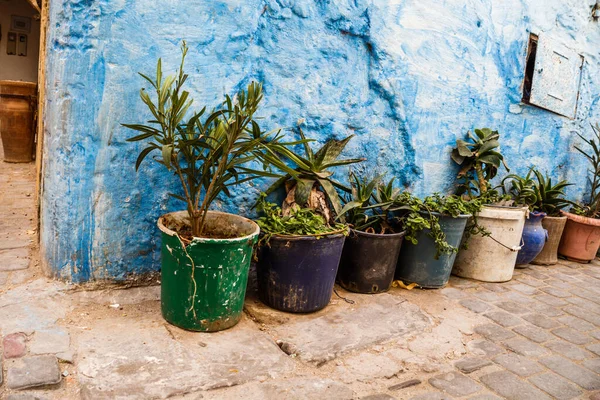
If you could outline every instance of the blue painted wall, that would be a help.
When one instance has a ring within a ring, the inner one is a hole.
[[[456,171],[449,158],[450,147],[471,127],[496,127],[503,134],[503,150],[512,169],[523,173],[531,164],[579,184],[569,190],[572,198],[580,198],[585,187],[585,161],[573,151],[576,131],[590,135],[589,122],[600,120],[600,72],[597,45],[600,41],[600,25],[589,18],[594,0],[470,0],[459,2],[426,0],[52,0],[48,44],[41,240],[44,259],[56,276],[75,281],[106,278],[117,279],[159,269],[159,235],[154,223],[159,215],[184,207],[166,195],[177,188],[175,180],[156,163],[147,163],[141,173],[135,174],[134,163],[141,146],[124,142],[131,134],[119,123],[144,121],[150,116],[137,97],[143,82],[136,72],[153,72],[157,57],[163,57],[166,69],[176,69],[181,39],[187,39],[191,49],[187,67],[196,104],[216,105],[225,93],[232,94],[252,80],[264,81],[266,99],[262,112],[265,128],[295,126],[299,119],[305,119],[305,132],[321,141],[356,134],[348,149],[348,156],[369,156],[368,168],[386,171],[418,195],[451,191]],[[577,119],[572,120],[520,103],[526,50],[529,32],[550,34],[585,57]],[[245,214],[256,193],[268,184],[240,187],[233,198],[219,201],[217,208]]]

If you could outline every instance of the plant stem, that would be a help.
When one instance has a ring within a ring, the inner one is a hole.
[[[478,178],[478,182],[481,195],[482,194],[487,192],[487,183],[485,179],[481,163],[477,162],[476,161],[475,170]]]

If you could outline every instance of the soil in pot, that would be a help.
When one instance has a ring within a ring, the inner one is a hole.
[[[237,237],[227,239],[195,238],[190,242],[180,240],[176,231],[177,227],[190,223],[186,212],[182,211],[165,215],[159,219],[158,226],[162,233],[161,307],[163,316],[169,323],[187,330],[208,332],[222,330],[232,327],[241,319],[253,247],[259,237],[259,227],[253,221],[236,215],[212,211],[208,212],[206,230],[217,236],[230,235],[235,232]]]
[[[541,265],[555,265],[558,261],[558,248],[564,229],[567,219],[565,216],[559,217],[553,217],[547,216],[542,221],[542,227],[548,231],[548,238],[542,250],[531,263]]]
[[[558,250],[558,253],[570,260],[583,263],[587,263],[594,259],[600,246],[600,219],[596,219],[577,215],[562,211],[561,214],[567,217],[567,220]]]
[[[422,230],[417,237],[418,242],[416,245],[406,241],[401,250],[396,270],[395,279],[400,280],[406,284],[415,283],[424,288],[440,288],[445,286],[448,282],[456,257],[456,253],[446,254],[441,254],[436,260],[436,247],[435,242],[429,235],[429,230]],[[452,246],[457,248],[460,244],[468,219],[470,215],[459,216],[455,218],[435,213],[438,218],[442,230],[446,236],[446,241]]]
[[[530,212],[528,217],[525,222],[522,238],[522,248],[518,253],[516,264],[518,268],[525,268],[542,250],[548,238],[548,232],[543,228],[542,223],[543,219],[546,217],[546,213],[540,212]]]
[[[456,259],[452,273],[458,276],[488,282],[504,282],[512,279],[518,251],[520,250],[527,206],[522,208],[494,206],[485,206],[478,216],[478,224],[490,232],[490,236],[475,235],[470,238],[467,249],[460,249]]]
[[[345,238],[344,234],[339,233],[322,236],[271,236],[267,244],[261,245],[258,252],[257,273],[259,296],[262,302],[273,308],[283,311],[298,313],[305,313],[317,311],[328,305],[331,298]]]
[[[361,293],[378,293],[388,291],[393,281],[397,261],[405,233],[385,234],[378,234],[352,230],[345,241],[338,274],[338,282],[344,288],[350,291]]]

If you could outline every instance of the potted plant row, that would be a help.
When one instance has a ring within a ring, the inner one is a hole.
[[[587,151],[576,145],[576,150],[583,154],[589,162],[590,166],[589,174],[592,176],[588,178],[589,186],[589,194],[586,200],[583,204],[574,204],[571,213],[563,211],[560,213],[567,218],[567,220],[558,250],[559,254],[571,260],[587,263],[595,258],[600,246],[600,125],[592,126],[595,139],[587,139],[578,133],[578,136],[591,148]]]

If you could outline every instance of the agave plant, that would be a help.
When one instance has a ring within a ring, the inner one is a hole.
[[[533,168],[530,168],[528,172],[524,177],[517,174],[510,174],[503,178],[500,186],[504,193],[505,194],[510,196],[515,205],[526,206],[532,211],[534,210],[534,206],[538,201],[538,195],[536,189],[536,185],[533,179]]]
[[[182,48],[182,59],[177,75],[163,77],[161,59],[158,60],[155,76],[151,78],[145,74],[140,74],[151,86],[156,95],[154,101],[145,89],[140,90],[140,98],[148,108],[153,117],[147,124],[125,124],[123,126],[142,133],[126,140],[133,142],[146,140],[148,145],[139,153],[135,166],[137,170],[142,162],[151,152],[158,151],[162,155],[155,160],[174,173],[181,185],[183,195],[170,195],[185,202],[190,219],[192,236],[200,237],[205,234],[205,217],[210,206],[221,193],[230,196],[230,187],[261,177],[280,177],[268,170],[270,166],[275,165],[288,173],[292,177],[297,177],[296,173],[274,155],[276,151],[281,151],[293,143],[282,143],[282,136],[279,131],[264,132],[256,121],[255,115],[263,98],[262,84],[251,82],[245,90],[241,90],[234,99],[227,95],[224,102],[205,118],[206,107],[192,113],[190,119],[185,120],[192,103],[189,93],[182,88],[189,76],[183,71],[188,48],[184,41]],[[262,170],[253,169],[251,163],[262,165]]]
[[[392,186],[393,179],[386,185],[381,185],[382,174],[369,180],[363,179],[355,174],[354,172],[350,172],[349,180],[351,183],[351,192],[345,196],[345,204],[337,218],[341,218],[345,217],[347,223],[356,230],[365,231],[370,228],[377,229],[380,233],[393,232],[388,219],[388,209],[393,203],[393,198],[384,199],[380,203],[381,196],[377,196],[379,191]]]
[[[573,185],[565,180],[561,180],[557,184],[553,185],[550,177],[543,175],[538,169],[533,169],[537,182],[534,186],[537,199],[533,207],[534,210],[543,212],[550,216],[558,216],[561,209],[573,204],[571,201],[565,199],[565,194],[564,189],[568,186]]]
[[[503,156],[498,150],[500,145],[499,140],[499,133],[488,128],[474,129],[475,135],[468,131],[468,141],[457,139],[456,145],[451,154],[452,159],[461,166],[458,176],[460,185],[457,191],[457,195],[467,194],[471,199],[487,192],[490,188],[489,181],[496,176],[501,164],[509,171]]]
[[[587,152],[577,146],[574,147],[587,158],[591,166],[592,167],[588,170],[592,176],[587,178],[590,185],[590,191],[586,202],[582,205],[574,205],[574,211],[578,214],[593,218],[600,218],[600,125],[596,123],[596,127],[592,125],[592,129],[597,140],[591,139],[587,139],[578,133],[578,136],[591,147],[591,152]]]
[[[276,153],[281,155],[293,164],[292,171],[287,171],[286,175],[277,180],[264,192],[268,195],[284,185],[287,195],[282,206],[283,215],[288,215],[294,210],[300,208],[310,208],[316,210],[328,221],[333,221],[336,215],[342,215],[342,208],[341,201],[336,188],[348,192],[349,188],[332,178],[333,174],[332,168],[357,163],[365,160],[364,158],[350,159],[339,159],[343,150],[354,135],[349,136],[342,140],[331,139],[314,153],[303,132],[299,127],[299,132],[305,155],[298,154],[285,144],[280,144],[275,146]],[[330,206],[334,208],[334,213],[331,212]]]

